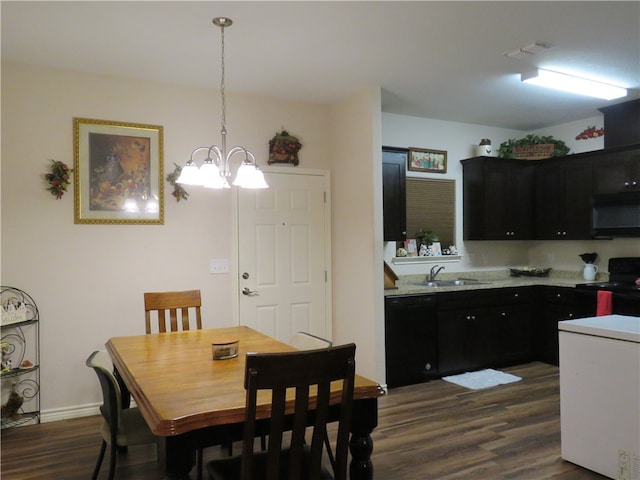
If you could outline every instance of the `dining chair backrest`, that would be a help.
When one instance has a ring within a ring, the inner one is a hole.
[[[103,395],[103,403],[100,408],[101,413],[106,422],[112,425],[111,430],[115,433],[117,432],[119,417],[119,413],[122,409],[120,388],[116,379],[112,372],[113,367],[109,356],[106,351],[94,351],[86,361],[86,365],[94,370],[98,377]]]
[[[268,480],[305,478],[311,480],[320,478],[323,448],[329,414],[331,396],[330,387],[333,381],[342,381],[342,389],[340,393],[340,414],[335,449],[336,464],[334,474],[336,480],[346,480],[349,434],[352,414],[355,368],[355,343],[331,348],[281,353],[248,353],[246,357],[245,379],[246,397],[245,421],[241,465],[241,480],[252,479],[256,419],[270,416],[269,443],[266,459],[266,476]],[[286,429],[285,412],[293,408],[293,427],[287,455],[283,455],[283,433]],[[312,408],[314,421],[310,447],[305,447],[305,433],[309,412],[309,397],[316,392],[316,403]],[[271,390],[271,402],[258,401],[258,393],[262,390]],[[287,400],[287,389],[295,389],[295,400]]]
[[[122,408],[121,391],[117,380],[113,373],[113,367],[109,354],[105,351],[95,351],[86,359],[86,365],[94,370],[98,377],[101,386],[103,401],[100,410],[104,422],[101,427],[102,443],[100,451],[92,477],[93,480],[97,479],[106,450],[107,445],[111,445],[110,454],[109,480],[114,479],[118,448],[142,444],[157,443],[157,438],[151,431],[137,408]]]
[[[201,310],[201,295],[200,290],[190,290],[186,291],[160,292],[144,292],[145,318],[146,334],[152,333],[152,317],[155,316],[157,320],[157,333],[163,333],[169,331],[190,330],[191,319],[195,321],[195,329],[202,329]],[[194,318],[190,318],[190,310],[194,314]],[[167,312],[170,317],[167,319]]]

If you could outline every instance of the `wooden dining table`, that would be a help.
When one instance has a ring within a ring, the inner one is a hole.
[[[274,352],[293,351],[295,348],[245,326],[140,335],[111,338],[105,345],[116,369],[152,431],[164,440],[163,456],[167,478],[187,478],[195,463],[195,453],[198,448],[213,445],[222,445],[241,438],[244,419],[246,394],[244,386],[245,360],[247,352]],[[350,479],[373,479],[371,431],[377,426],[377,399],[385,393],[377,383],[356,374],[350,444],[351,460],[349,469]],[[213,361],[212,343],[221,343],[239,339],[238,357]],[[340,406],[340,384],[332,385],[332,417],[337,420]],[[269,402],[268,397],[263,397],[262,402]]]

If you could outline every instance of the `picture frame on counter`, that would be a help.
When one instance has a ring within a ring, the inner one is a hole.
[[[447,172],[447,151],[430,149],[425,149],[410,147],[408,155],[408,170],[422,172],[441,173],[443,174]]]
[[[404,247],[407,253],[408,258],[409,257],[414,257],[418,255],[417,244],[417,243],[416,239],[408,239],[404,241]]]
[[[74,144],[74,223],[79,224],[164,224],[163,152],[163,126],[82,118],[73,118]]]

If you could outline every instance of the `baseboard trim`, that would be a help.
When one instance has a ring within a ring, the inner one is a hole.
[[[96,415],[100,415],[100,410],[101,403],[95,403],[83,405],[46,410],[41,411],[40,419],[41,423],[46,423],[50,422],[70,419]],[[135,403],[132,398],[131,407],[136,407]]]

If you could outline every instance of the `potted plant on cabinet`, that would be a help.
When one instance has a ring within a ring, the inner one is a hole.
[[[418,241],[422,244],[429,246],[435,242],[439,242],[439,236],[430,229],[423,228],[416,232],[415,236]]]

